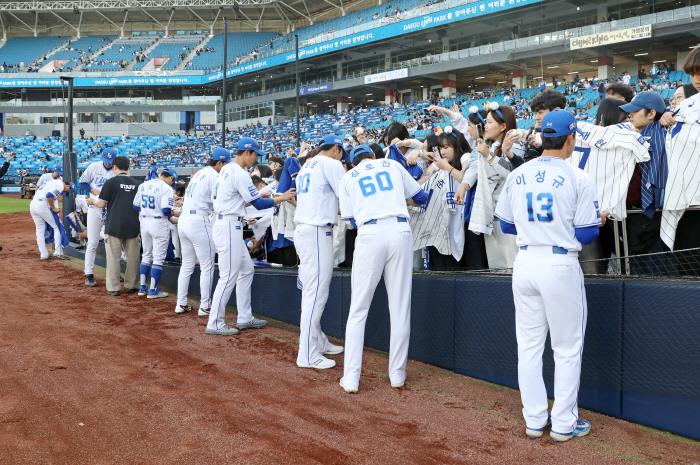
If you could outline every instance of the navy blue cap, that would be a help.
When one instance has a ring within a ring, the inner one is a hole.
[[[343,154],[341,159],[341,163],[349,165],[353,165],[349,155],[343,146],[343,142],[341,138],[334,134],[329,134],[324,136],[319,144],[319,147],[337,145],[341,148]]]
[[[658,93],[651,91],[639,92],[630,103],[620,106],[620,110],[630,113],[643,109],[656,110],[657,113],[662,113],[666,111],[666,106],[662,97]]]
[[[107,148],[103,151],[102,156],[102,160],[104,164],[113,164],[115,157],[116,159],[117,153],[113,148]]]
[[[567,136],[578,131],[574,115],[564,110],[559,109],[549,112],[542,120],[542,137],[556,137]],[[549,132],[552,128],[555,132]]]
[[[63,170],[62,165],[58,164],[56,164],[54,168],[54,171],[58,173],[58,174],[62,176],[63,174]]]
[[[161,173],[161,174],[166,173],[168,173],[172,175],[174,179],[174,181],[177,181],[178,177],[178,175],[175,169],[171,168],[167,168],[169,169],[164,169]]]
[[[256,152],[259,156],[264,156],[267,154],[261,150],[256,140],[252,138],[245,137],[240,139],[238,143],[238,151],[242,151],[249,150]]]
[[[231,155],[230,151],[224,148],[220,147],[218,148],[217,148],[212,152],[211,159],[218,161],[223,161],[229,163],[231,160]]]

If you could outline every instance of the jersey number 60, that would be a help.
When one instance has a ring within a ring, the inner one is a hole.
[[[393,185],[391,179],[387,171],[383,171],[375,174],[376,183],[380,191],[390,191],[393,189]],[[372,181],[372,177],[366,176],[367,177],[360,178],[358,182],[359,182],[360,188],[364,197],[368,197],[376,193],[377,189]]]

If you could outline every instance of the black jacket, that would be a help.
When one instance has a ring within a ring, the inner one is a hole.
[[[5,162],[1,168],[0,169],[0,178],[1,178],[5,175],[8,170],[10,166],[10,162]]]

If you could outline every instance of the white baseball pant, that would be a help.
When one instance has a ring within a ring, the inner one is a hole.
[[[334,257],[332,227],[328,226],[317,226],[301,224],[296,226],[294,237],[294,244],[300,259],[299,272],[299,278],[302,284],[302,290],[300,328],[300,339],[297,363],[303,365],[310,365],[320,357],[321,353],[329,349],[331,345],[326,336],[322,331],[320,322],[328,297],[332,277]]]
[[[45,240],[46,224],[48,223],[53,228],[54,234],[54,243],[55,255],[63,255],[63,250],[60,232],[49,206],[44,199],[30,204],[30,213],[36,225],[36,234],[37,242],[42,258],[48,258],[49,254]]]
[[[554,254],[551,247],[538,247],[528,246],[527,250],[520,250],[515,260],[512,283],[516,313],[516,335],[518,346],[518,378],[523,406],[523,415],[528,428],[543,428],[548,418],[547,395],[542,375],[542,358],[546,337],[549,330],[555,362],[554,401],[551,414],[552,430],[561,433],[572,433],[578,418],[578,398],[583,346],[587,317],[587,304],[583,278],[576,251],[565,254]]]
[[[87,220],[87,242],[85,254],[85,266],[84,271],[85,275],[93,274],[94,264],[98,245],[101,238],[100,233],[102,229],[104,209],[91,205],[88,207]]]
[[[211,306],[211,297],[214,274],[214,262],[216,250],[213,237],[213,229],[208,215],[200,214],[190,214],[179,219],[178,230],[182,252],[182,263],[178,279],[178,288],[177,305],[187,305],[187,298],[190,279],[198,259],[200,264],[200,307],[208,310]]]
[[[360,226],[356,240],[352,271],[352,297],[346,329],[343,384],[347,386],[358,386],[360,380],[366,321],[369,309],[377,286],[383,274],[387,291],[391,326],[389,362],[389,377],[392,384],[405,382],[410,334],[412,277],[413,261],[413,240],[409,223],[398,223],[396,216],[377,220],[376,224]]]
[[[225,323],[225,308],[233,290],[237,286],[236,298],[238,315],[237,320],[238,324],[252,321],[251,290],[254,273],[254,266],[243,240],[243,224],[239,216],[230,216],[217,220],[213,228],[213,235],[218,255],[219,279],[214,293],[207,327],[211,329],[221,329]]]
[[[142,264],[151,265],[163,265],[166,255],[170,236],[169,223],[166,217],[156,218],[142,215],[140,219],[140,227],[143,252],[141,262]]]

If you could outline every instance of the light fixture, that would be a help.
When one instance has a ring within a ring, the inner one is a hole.
[[[540,79],[544,78],[541,76],[539,77],[532,78],[535,79]]]
[[[559,67],[557,66],[549,66],[546,68],[550,69],[554,69]]]
[[[652,62],[654,63],[662,63],[668,61],[666,60],[659,60],[657,61]]]
[[[422,85],[419,87],[424,88],[424,86]]]
[[[474,79],[483,79],[486,77],[481,76],[483,77],[477,77]]]
[[[365,95],[367,96],[372,96],[373,94],[372,93],[368,93],[368,94]]]
[[[375,100],[372,99],[370,99],[366,101],[370,102],[373,102]]]
[[[566,74],[572,75],[570,74],[576,74],[580,73],[577,71],[573,71],[575,72],[570,72]]]
[[[635,56],[644,56],[649,54],[647,53],[640,53],[638,54],[633,55]]]
[[[594,63],[598,62],[598,60],[591,60],[592,63]]]
[[[433,40],[429,39],[429,43],[433,42],[431,41]]]
[[[577,11],[580,11],[580,7],[577,7]]]
[[[324,100],[323,102],[325,103],[331,101],[329,100]]]
[[[497,82],[497,84],[500,84],[508,82],[506,81],[501,81]]]

